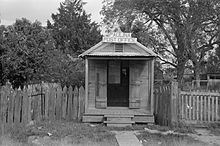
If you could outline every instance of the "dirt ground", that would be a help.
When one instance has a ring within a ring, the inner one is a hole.
[[[155,128],[154,129],[150,129],[146,128],[145,130],[138,133],[137,136],[142,144],[145,146],[220,146],[220,126],[218,126],[214,128],[213,127],[203,128],[190,128],[184,127],[186,128],[168,130],[162,129],[160,128],[159,130]]]
[[[25,128],[21,126],[22,127],[17,127],[9,130],[10,132],[1,138],[1,146],[36,146],[42,146],[40,145],[49,146],[103,146],[118,146],[114,134],[107,130],[106,129],[103,125],[96,125],[86,124],[74,122],[68,122],[62,121],[58,122],[54,122],[44,121],[46,122],[37,123],[33,125],[29,126]]]
[[[102,124],[86,124],[75,122],[67,122],[63,121],[57,122],[52,122],[46,121],[39,123],[35,123],[26,127],[18,126],[8,130],[8,133],[1,137],[0,142],[0,146],[42,146],[40,145],[49,146],[118,146],[115,136],[114,131],[133,131],[143,146],[208,146],[220,146],[220,129],[219,125],[215,127],[210,127],[207,129],[196,129],[189,127],[182,127],[172,128],[154,125],[135,125],[131,127],[117,128],[110,127],[106,127]],[[154,132],[149,132],[149,129]]]

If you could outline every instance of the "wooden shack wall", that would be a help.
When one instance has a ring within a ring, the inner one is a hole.
[[[153,77],[152,72],[152,60],[132,60],[130,61],[129,62],[130,73],[129,90],[129,101],[135,102],[133,101],[139,101],[139,103],[135,103],[136,109],[140,108],[148,111],[152,111],[152,106],[153,102],[152,100],[153,98],[151,97],[153,92],[152,87],[152,81]],[[105,63],[107,67],[107,61],[99,60],[95,60],[89,59],[88,62],[88,108],[96,108],[96,87],[96,75],[99,70],[97,64],[100,64],[100,62]],[[105,75],[101,76],[102,78],[106,78],[107,80],[107,68],[106,68]],[[101,95],[103,94],[105,93],[101,93]],[[100,73],[103,73],[103,69],[102,72]]]
[[[138,60],[134,61],[130,61],[130,77],[129,100],[131,101],[135,104],[133,108],[138,108],[146,110],[150,112],[151,110],[152,99],[151,98],[151,92],[153,91],[151,86],[152,78],[152,60]],[[138,102],[139,99],[139,104]],[[132,104],[131,102],[129,103]]]
[[[95,108],[95,90],[96,86],[95,82],[96,84],[95,78],[96,78],[95,76],[96,72],[95,74],[96,69],[95,60],[93,60],[89,59],[88,62],[88,108]]]
[[[107,61],[105,60],[95,60],[89,59],[88,62],[88,107],[90,108],[94,108],[98,106],[100,106],[100,108],[105,108],[107,103]],[[98,80],[97,82],[97,74],[99,75]],[[99,92],[97,97],[97,93],[95,92]],[[102,105],[97,105],[97,103],[100,104]],[[99,102],[96,102],[97,101]]]

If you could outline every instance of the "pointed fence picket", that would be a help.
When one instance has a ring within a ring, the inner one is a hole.
[[[0,112],[1,120],[0,118],[1,130],[2,134],[5,130],[5,129],[10,128],[16,125],[27,125],[30,121],[53,120],[81,120],[82,116],[84,112],[85,96],[85,92],[84,87],[79,87],[81,88],[75,87],[73,88],[72,86],[68,87],[64,86],[63,89],[60,85],[48,84],[48,86],[46,87],[39,85],[24,87],[24,89],[13,89],[9,86],[4,86],[0,87]]]
[[[187,122],[187,123],[206,122],[217,122],[220,120],[219,118],[220,94],[220,93],[214,92],[206,92],[196,91],[192,92],[180,91],[179,96],[179,105],[181,106],[180,108],[181,120],[183,120]],[[184,101],[185,98],[185,103]]]
[[[171,83],[163,85],[155,86],[154,93],[154,109],[155,121],[157,124],[164,125],[170,125],[178,121],[182,121],[186,123],[191,124],[201,125],[209,123],[220,123],[220,95],[219,91],[181,91],[178,89],[178,85],[175,81]]]

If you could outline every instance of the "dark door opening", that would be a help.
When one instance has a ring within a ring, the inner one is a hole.
[[[114,61],[109,61],[108,64],[108,75],[107,94],[107,106],[116,107],[128,107],[129,105],[129,62],[127,61],[123,61],[118,60]]]

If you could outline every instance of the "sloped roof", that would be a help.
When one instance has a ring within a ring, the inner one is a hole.
[[[157,54],[149,48],[145,47],[145,46],[138,42],[133,43],[129,43],[130,45],[135,46],[135,48],[141,49],[144,53],[128,52],[96,52],[96,48],[97,49],[101,47],[105,47],[106,44],[106,46],[112,43],[107,43],[102,41],[100,42],[86,51],[79,55],[79,57],[84,58],[82,57],[89,56],[111,56],[111,57],[115,56],[119,57],[120,56],[124,56],[122,57],[126,56],[133,57],[137,56],[148,57],[153,57],[157,56]]]

